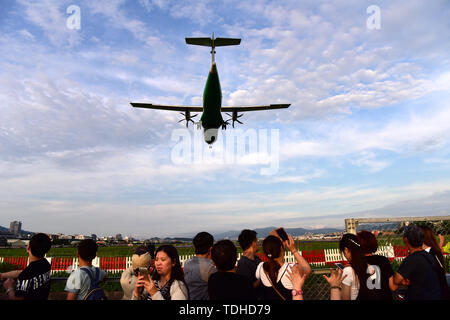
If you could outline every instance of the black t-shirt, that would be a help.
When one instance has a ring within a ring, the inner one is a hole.
[[[261,262],[261,260],[257,255],[253,261],[245,256],[241,256],[239,260],[237,265],[237,269],[236,273],[239,274],[246,276],[253,282],[257,281],[256,274],[256,270],[258,266]]]
[[[391,291],[389,287],[389,278],[394,275],[394,273],[390,261],[386,257],[378,255],[374,255],[370,256],[366,256],[366,260],[369,265],[371,265],[374,270],[374,274],[368,277],[366,285],[369,290],[370,298],[372,300],[392,300],[393,296]]]
[[[228,272],[218,271],[210,276],[208,282],[208,292],[210,300],[256,300],[256,294],[250,279],[245,276],[239,274]]]
[[[45,258],[32,262],[22,271],[17,279],[15,294],[16,297],[22,297],[26,300],[47,300],[50,290],[50,276],[51,266]]]
[[[434,256],[423,250],[408,255],[403,261],[398,270],[398,273],[403,276],[403,278],[410,280],[410,284],[406,292],[405,298],[408,300],[438,300],[443,298],[443,294],[441,288],[439,275],[437,271],[439,267]]]
[[[245,256],[241,256],[237,264],[237,268],[236,273],[247,277],[251,280],[252,284],[259,279],[256,278],[256,270],[258,266],[261,262],[261,259],[257,256],[256,255],[253,261]],[[262,289],[261,285],[256,288],[256,294],[258,298],[261,298],[262,294]]]

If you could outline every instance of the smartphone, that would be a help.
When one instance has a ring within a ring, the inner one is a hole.
[[[283,229],[285,228],[280,228],[276,229],[276,231],[277,233],[283,241],[285,241],[289,240],[288,236],[285,230]]]
[[[344,266],[342,263],[335,263],[336,266],[342,270],[344,270],[345,267]]]
[[[140,267],[139,270],[140,275],[143,275],[141,276],[147,277],[149,272],[149,270],[148,269],[144,267]]]

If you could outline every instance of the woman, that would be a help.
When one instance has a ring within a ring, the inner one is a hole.
[[[156,271],[152,279],[147,275],[139,274],[133,293],[132,300],[188,300],[188,290],[184,281],[184,277],[179,258],[176,248],[171,245],[162,245],[156,249],[155,267]]]
[[[435,256],[439,263],[442,269],[443,268],[444,270],[444,262],[443,251],[440,245],[437,243],[434,231],[429,227],[427,226],[421,226],[422,229],[424,233],[424,236],[423,249],[429,253],[430,253]]]
[[[424,239],[423,243],[422,248],[433,256],[437,261],[439,266],[439,270],[435,270],[439,273],[440,283],[445,296],[447,300],[450,300],[450,290],[447,279],[446,274],[446,270],[442,246],[444,242],[441,237],[441,243],[440,245],[437,243],[434,231],[428,226],[421,226],[424,233]]]
[[[363,253],[357,236],[353,234],[348,233],[343,235],[339,243],[339,248],[341,252],[346,258],[350,265],[344,268],[343,275],[345,278],[342,282],[342,289],[341,296],[342,300],[366,300],[373,299],[373,294],[367,286],[367,278],[374,273],[374,269],[370,268]]]
[[[282,240],[278,237],[270,234],[263,242],[263,250],[269,260],[266,262],[261,262],[258,266],[256,272],[256,277],[261,280],[262,292],[262,300],[295,300],[302,299],[303,294],[299,287],[295,288],[291,282],[292,276],[297,274],[297,271],[293,270],[296,273],[292,274],[288,270],[289,264],[284,262],[285,249],[284,248]],[[291,236],[288,236],[289,240],[285,241],[284,245],[292,252],[298,264],[298,271],[301,275],[302,280],[301,284],[302,286],[304,281],[311,273],[311,268],[307,262],[298,252],[295,247],[295,243]]]
[[[389,259],[383,256],[374,254],[378,249],[378,242],[374,234],[369,231],[364,230],[357,233],[362,252],[365,256],[367,263],[374,269],[374,273],[369,278],[368,282],[369,288],[373,294],[373,299],[378,300],[393,300],[393,296],[390,284],[393,280],[394,273]]]

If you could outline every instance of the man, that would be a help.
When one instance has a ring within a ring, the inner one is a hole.
[[[6,279],[3,285],[10,300],[47,300],[50,292],[50,276],[51,266],[45,258],[45,254],[51,249],[51,240],[46,234],[38,233],[31,238],[27,247],[27,251],[29,258],[29,264],[23,271],[17,270],[1,274],[0,279]],[[14,278],[18,279],[14,290]]]
[[[208,280],[211,274],[212,274],[218,271],[211,261],[211,249],[215,240],[212,235],[206,232],[200,232],[194,237],[193,242],[196,255],[184,263],[184,278],[189,290],[189,295],[191,300],[209,300],[208,291]]]
[[[92,260],[96,257],[98,246],[94,240],[86,239],[79,243],[78,248],[77,255],[79,267],[69,275],[64,289],[67,293],[66,300],[84,300],[90,292],[91,284],[91,275],[93,279],[98,278],[99,282],[106,278],[106,272],[97,268],[92,266]]]
[[[211,300],[256,300],[255,288],[248,277],[234,273],[234,269],[237,259],[237,250],[234,244],[229,240],[222,240],[213,245],[211,252],[211,256],[218,270],[219,271],[211,275],[208,281],[208,292]]]
[[[439,269],[436,259],[422,248],[424,237],[423,231],[419,226],[411,225],[406,228],[402,239],[409,250],[409,255],[405,258],[391,281],[391,289],[395,290],[402,284],[408,286],[405,297],[408,300],[440,300],[445,298],[443,284],[440,278]]]
[[[256,254],[258,250],[257,234],[255,231],[247,229],[243,229],[238,238],[238,241],[243,251],[242,255],[238,262],[237,267],[236,273],[248,277],[251,281],[254,287],[257,291],[259,293],[260,280],[255,277],[256,270],[258,266],[262,261]]]

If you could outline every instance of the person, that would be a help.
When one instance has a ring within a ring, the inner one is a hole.
[[[344,234],[339,243],[339,247],[340,251],[350,264],[344,268],[343,273],[344,278],[342,282],[342,300],[367,300],[376,299],[376,295],[374,289],[373,279],[368,277],[376,276],[375,269],[367,263],[366,257],[363,253],[358,237],[356,235],[349,233]]]
[[[405,300],[441,300],[446,299],[447,284],[445,280],[442,276],[441,268],[435,258],[429,253],[423,250],[424,234],[423,230],[419,227],[415,225],[406,226],[403,236],[403,240],[409,251],[409,255],[403,260],[397,272],[394,276],[393,281],[394,289],[406,284],[407,288],[405,295]]]
[[[146,246],[139,246],[136,250],[132,257],[132,264],[128,269],[124,270],[121,276],[120,283],[124,293],[122,300],[130,300],[132,296],[139,272],[139,268],[143,268],[149,270],[152,265],[152,260],[154,253],[154,245],[153,248]]]
[[[424,235],[424,241],[422,247],[423,249],[434,256],[437,260],[441,268],[443,268],[445,273],[445,264],[443,254],[443,250],[441,246],[437,243],[434,231],[429,227],[427,226],[421,226],[422,231],[423,229]]]
[[[357,235],[361,248],[362,252],[365,256],[367,262],[375,272],[367,278],[367,285],[371,291],[371,299],[376,300],[393,300],[393,295],[390,286],[394,273],[389,259],[383,256],[374,254],[378,249],[378,242],[376,236],[368,230],[361,230]]]
[[[257,232],[247,229],[241,231],[238,237],[238,241],[240,246],[243,251],[242,255],[237,264],[237,268],[236,273],[243,275],[247,277],[251,280],[253,285],[256,290],[258,296],[261,296],[262,293],[260,285],[260,280],[256,278],[256,271],[257,267],[262,261],[256,254],[258,250]]]
[[[193,243],[195,250],[195,256],[184,263],[184,275],[186,284],[189,290],[190,298],[192,300],[209,300],[208,291],[208,280],[211,274],[218,272],[211,260],[211,250],[214,243],[214,239],[212,235],[207,232],[200,232],[193,238]]]
[[[268,261],[259,263],[256,272],[256,277],[261,281],[262,291],[262,300],[297,300],[296,295],[302,295],[301,291],[295,290],[288,276],[289,274],[288,270],[289,264],[284,262],[285,246],[292,252],[297,262],[300,274],[306,278],[311,274],[312,270],[308,263],[298,252],[295,247],[295,243],[292,237],[288,234],[288,240],[283,243],[280,237],[274,235],[270,235],[263,240],[263,250],[268,258]]]
[[[67,292],[66,300],[85,300],[90,292],[91,286],[91,276],[99,281],[103,281],[106,277],[106,272],[92,265],[92,260],[97,256],[98,245],[93,239],[86,239],[81,241],[78,245],[77,255],[79,267],[72,272],[67,279],[64,291]]]
[[[50,292],[50,278],[51,266],[45,257],[45,254],[51,249],[51,240],[45,233],[37,233],[32,236],[27,247],[27,251],[29,259],[29,265],[23,270],[16,270],[0,274],[0,280],[6,279],[3,284],[9,300],[47,300]],[[14,284],[14,279],[17,279],[15,287]]]
[[[155,266],[156,271],[151,278],[148,274],[143,274],[139,273],[138,276],[131,300],[187,300],[189,297],[189,292],[184,280],[184,276],[177,250],[173,245],[161,245],[156,249]]]
[[[237,259],[237,249],[231,240],[220,240],[212,246],[211,255],[213,261],[216,266],[218,271],[210,276],[208,280],[208,291],[210,300],[256,300],[256,293],[251,280],[245,276],[235,273],[235,267]]]

